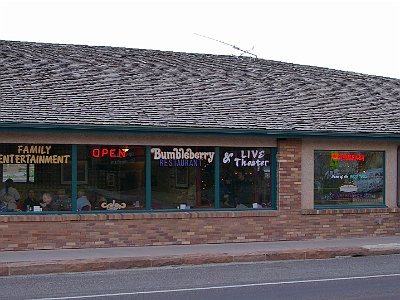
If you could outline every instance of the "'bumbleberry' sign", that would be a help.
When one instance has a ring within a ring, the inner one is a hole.
[[[201,151],[195,152],[190,148],[173,148],[172,151],[163,151],[159,148],[152,148],[151,151],[154,160],[158,160],[161,167],[198,167],[202,166],[202,161],[205,161],[209,163],[213,161],[215,153],[212,151]]]

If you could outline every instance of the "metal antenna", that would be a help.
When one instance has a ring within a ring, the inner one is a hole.
[[[205,38],[216,41],[217,42],[230,46],[236,50],[243,52],[238,56],[242,56],[244,54],[248,54],[254,56],[256,59],[257,57],[257,55],[253,53],[249,52],[250,51],[254,49],[254,45],[250,50],[243,50],[240,48],[236,46],[219,40],[206,36],[196,33],[194,33],[194,34],[199,36]]]

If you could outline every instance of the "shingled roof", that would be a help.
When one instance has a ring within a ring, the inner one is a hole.
[[[224,56],[170,52],[138,49],[0,41],[0,127],[28,125],[101,127],[169,129],[192,130],[237,130],[243,132],[258,131],[267,133],[322,133],[327,135],[340,133],[400,135],[400,79],[385,78],[335,70],[246,57]]]

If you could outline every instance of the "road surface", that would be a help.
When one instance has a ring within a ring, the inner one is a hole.
[[[288,261],[253,263],[223,264],[153,268],[97,272],[0,277],[0,299],[132,299],[208,299],[225,299],[229,300],[242,299],[315,299],[321,300],[334,299],[400,299],[400,255],[376,256],[352,258],[341,258],[322,260]]]

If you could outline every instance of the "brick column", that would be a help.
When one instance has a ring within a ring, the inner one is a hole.
[[[285,213],[296,213],[298,214],[301,209],[301,140],[297,139],[278,139],[278,155],[277,159],[278,167],[278,196],[277,194],[278,208],[281,211],[288,211]]]

